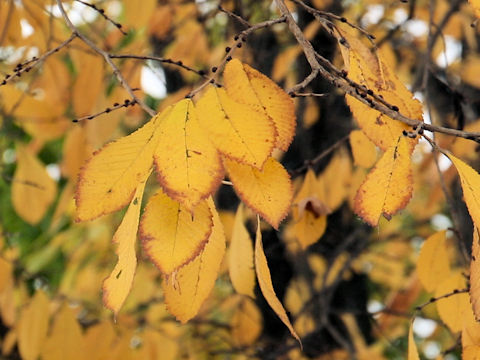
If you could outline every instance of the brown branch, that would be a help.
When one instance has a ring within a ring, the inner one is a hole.
[[[428,301],[422,304],[415,307],[415,311],[418,312],[422,311],[424,307],[425,307],[442,299],[450,297],[458,294],[467,293],[469,292],[469,288],[466,288],[462,289],[455,289],[452,291],[448,293],[435,297],[430,298]]]
[[[78,30],[74,24],[72,23],[65,10],[63,4],[61,0],[56,0],[58,6],[65,21],[71,32],[77,36],[87,45],[94,51],[103,57],[105,61],[109,65],[117,79],[124,89],[126,90],[133,100],[141,106],[143,110],[147,112],[152,117],[156,115],[156,112],[152,109],[142,100],[136,96],[133,90],[125,79],[121,73],[119,69],[112,60],[109,53],[101,49],[92,41]]]
[[[122,103],[114,103],[113,106],[105,108],[105,109],[101,111],[94,114],[88,115],[75,119],[71,121],[75,123],[86,120],[91,120],[103,114],[109,113],[116,110],[124,107],[127,108],[128,106],[132,106],[136,105],[136,103],[135,99],[129,100],[131,99],[127,99]]]
[[[248,21],[244,19],[240,16],[224,8],[220,5],[218,5],[218,10],[225,13],[226,14],[230,17],[234,19],[240,23],[245,27],[248,28],[252,27],[252,26]]]
[[[126,36],[127,34],[122,28],[122,24],[118,23],[106,15],[104,9],[98,8],[96,5],[85,2],[81,0],[74,0],[82,4],[91,8],[97,12],[105,19],[114,25],[122,34]]]

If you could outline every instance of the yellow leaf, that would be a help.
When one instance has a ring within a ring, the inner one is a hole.
[[[100,360],[109,358],[110,351],[113,344],[115,340],[115,330],[112,325],[112,323],[109,319],[100,322],[89,327],[88,328],[85,335],[85,347],[83,351],[85,359],[94,360]]]
[[[441,320],[449,327],[452,332],[458,332],[462,330],[466,316],[472,311],[470,306],[469,297],[467,293],[458,293],[441,299],[436,302],[439,315]],[[463,290],[466,286],[466,279],[460,271],[456,271],[440,283],[435,292],[435,297],[439,297],[453,292],[456,290]]]
[[[425,241],[421,249],[417,262],[417,271],[419,279],[425,289],[429,292],[433,292],[442,280],[443,281],[450,273],[450,264],[446,244],[446,236],[445,238],[446,231],[441,231],[434,234],[427,239]]]
[[[214,205],[213,201],[210,197],[207,201],[208,206],[213,216],[213,226],[211,234],[202,252],[192,261],[178,270],[175,274],[175,276],[165,277],[162,286],[165,298],[165,302],[170,312],[179,320],[184,323],[194,317],[214,286],[223,257],[225,249],[225,237],[222,226]]]
[[[91,147],[87,141],[87,135],[84,127],[76,126],[66,135],[64,142],[62,151],[63,157],[61,166],[62,174],[76,182],[79,170],[91,153]]]
[[[367,168],[372,167],[376,160],[377,154],[375,146],[361,130],[353,130],[350,134],[350,143],[355,164],[362,167]]]
[[[50,317],[49,310],[49,300],[43,291],[37,291],[29,305],[24,308],[21,312],[18,322],[17,334],[19,350],[23,360],[36,360],[40,353],[47,337],[48,326]]]
[[[277,297],[272,284],[270,272],[265,254],[264,255],[262,237],[260,227],[260,220],[257,215],[257,226],[255,246],[255,265],[257,277],[261,291],[267,302],[281,320],[287,327],[292,335],[296,338],[301,346],[301,341],[294,329],[290,321],[282,304]]]
[[[102,57],[95,55],[90,55],[84,51],[73,57],[76,61],[75,65],[78,71],[77,77],[73,87],[72,97],[73,107],[76,117],[80,117],[88,115],[92,113],[102,91],[104,71],[104,60]]]
[[[476,227],[480,229],[480,176],[477,171],[461,160],[450,154],[448,156],[455,166],[457,170],[460,177],[464,198],[466,204],[471,217]]]
[[[254,299],[255,275],[253,261],[253,248],[250,236],[244,224],[243,206],[241,203],[238,207],[235,217],[229,249],[229,273],[232,284],[237,293],[250,296]]]
[[[197,205],[193,214],[183,205],[169,197],[160,190],[155,195],[150,198],[142,217],[140,229],[143,247],[146,253],[155,265],[165,274],[169,274],[191,261],[202,251],[212,231],[212,214],[206,201],[202,201]]]
[[[413,320],[410,325],[409,333],[408,338],[408,356],[407,360],[420,360],[418,353],[417,347],[414,339],[413,332]]]
[[[266,76],[246,64],[241,63],[238,59],[234,59],[227,63],[224,73],[224,79],[227,92],[233,99],[241,103],[250,105],[260,112],[265,112],[274,122],[277,135],[275,145],[279,149],[286,151],[291,143],[295,133],[296,122],[294,105],[291,97],[276,84]]]
[[[107,145],[93,155],[81,170],[76,191],[77,221],[91,220],[102,215],[117,211],[130,202],[139,183],[144,180],[146,175],[150,173],[153,162],[153,153],[157,144],[157,140],[154,134],[163,116],[171,110],[167,109],[142,127],[131,134]]]
[[[367,176],[365,181],[360,187],[355,198],[354,211],[372,226],[376,226],[382,213],[389,220],[393,214],[405,207],[409,201],[412,195],[413,187],[412,172],[410,160],[410,153],[406,137],[401,135],[396,144],[390,147],[384,154]]]
[[[479,230],[475,224],[473,233],[472,250],[471,252],[472,254],[470,265],[470,289],[469,293],[473,311],[477,320],[480,319],[480,241]]]
[[[264,165],[263,170],[259,170],[251,166],[242,164],[224,158],[224,164],[236,192],[241,199],[251,208],[258,213],[269,223],[276,229],[287,214],[291,204],[293,193],[289,175],[280,163],[273,158],[269,158]]]
[[[207,129],[210,135],[210,139],[219,152],[229,158],[255,167],[261,169],[267,159],[271,154],[273,149],[275,138],[275,128],[271,120],[265,113],[259,112],[247,105],[236,102],[223,89],[210,86],[197,103],[196,106],[199,120],[203,128]]]
[[[37,224],[44,216],[49,207],[55,199],[57,187],[55,182],[48,174],[44,165],[26,148],[22,146],[18,146],[17,151],[17,166],[12,183],[12,201],[14,209],[22,219],[31,224]]]
[[[308,169],[303,183],[293,202],[293,218],[294,223],[293,228],[296,237],[303,249],[316,242],[323,234],[326,228],[326,214],[330,212],[326,205],[319,199],[315,174],[312,169]]]
[[[180,349],[180,342],[173,338],[170,334],[166,334],[162,332],[153,330],[146,328],[142,335],[142,347],[140,348],[141,354],[136,355],[136,359],[153,360],[159,359],[164,360],[174,360],[179,358],[178,354]]]
[[[476,17],[479,18],[480,18],[480,1],[478,0],[469,0],[469,2],[473,9]]]
[[[456,137],[452,146],[451,151],[458,157],[469,160],[475,160],[478,155],[476,150],[478,143],[474,141],[458,137]],[[467,132],[480,132],[480,120],[476,120],[476,121],[467,125],[462,129]],[[470,79],[476,78],[480,83],[480,77],[474,77],[470,76]],[[479,70],[475,72],[476,74],[480,73],[480,58],[479,60]],[[478,86],[480,89],[480,84]]]
[[[139,30],[147,25],[154,11],[157,1],[153,0],[144,0],[140,2],[125,1],[124,3],[125,24]]]
[[[257,339],[261,334],[263,321],[262,315],[254,301],[247,297],[243,297],[240,302],[236,307],[231,322],[232,337],[237,346],[248,346],[254,344]]]
[[[383,61],[380,49],[374,53],[348,30],[344,29],[340,32],[346,39],[349,46],[348,57],[346,63],[349,63],[348,75],[350,79],[364,86],[383,98],[390,105],[398,107],[400,113],[410,118],[421,121],[423,112],[421,104],[397,77],[394,71]],[[347,102],[358,124],[369,138],[384,151],[396,144],[398,138],[404,130],[410,130],[409,126],[399,121],[395,120],[364,104],[358,100],[348,95]],[[408,147],[411,151],[418,140],[409,138],[406,142],[410,143]]]
[[[167,194],[172,198],[182,203],[191,211],[197,203],[215,191],[223,177],[223,170],[219,154],[200,126],[193,102],[189,99],[184,99],[175,104],[170,112],[162,120],[158,130],[158,145],[154,153],[154,159],[159,181]]]
[[[64,304],[56,316],[49,336],[45,341],[41,356],[42,360],[63,360],[67,359],[72,360],[83,360],[84,338],[80,326],[77,322],[73,310],[69,306]]]
[[[137,188],[134,196],[122,221],[114,235],[112,242],[118,245],[116,252],[118,257],[118,261],[112,272],[107,279],[104,280],[103,287],[103,302],[105,306],[111,310],[117,315],[130,291],[134,277],[137,262],[135,245],[136,243],[140,211],[145,184],[143,181]]]

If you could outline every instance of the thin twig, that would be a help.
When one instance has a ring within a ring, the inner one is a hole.
[[[116,22],[112,19],[106,15],[104,9],[98,8],[96,5],[85,2],[81,0],[74,0],[82,4],[91,8],[96,11],[105,19],[114,25],[122,34],[126,36],[128,34],[122,29],[122,25],[121,24]]]
[[[61,0],[56,0],[57,4],[66,23],[70,30],[84,42],[93,50],[104,58],[107,63],[111,68],[118,81],[131,97],[137,103],[151,116],[155,116],[156,112],[152,109],[142,100],[136,96],[134,92],[121,73],[119,69],[112,60],[109,53],[101,49],[92,41],[78,30],[74,24],[72,23],[65,10],[63,4]]]
[[[458,294],[467,293],[469,292],[469,288],[465,288],[463,289],[455,289],[452,291],[448,293],[444,294],[440,296],[430,298],[428,301],[420,305],[416,306],[415,311],[418,312],[422,311],[424,307],[425,307],[442,299],[450,297]]]
[[[236,14],[235,14],[224,8],[220,5],[218,5],[218,10],[225,13],[226,14],[230,17],[241,23],[244,27],[249,28],[253,26],[246,20]]]

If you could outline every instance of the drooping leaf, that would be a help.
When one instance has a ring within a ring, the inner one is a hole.
[[[238,59],[234,59],[227,63],[224,73],[224,79],[227,92],[234,100],[252,106],[260,112],[265,111],[274,122],[277,134],[275,145],[278,148],[285,151],[287,150],[295,134],[295,130],[296,122],[294,105],[291,97],[269,78],[246,64],[241,63]]]
[[[223,257],[225,250],[225,237],[221,223],[217,213],[212,198],[206,200],[210,211],[213,215],[213,227],[209,238],[202,252],[192,261],[185,265],[175,272],[175,276],[165,277],[162,283],[162,288],[164,292],[165,302],[170,312],[179,320],[184,323],[194,317],[214,286]]]
[[[389,220],[393,214],[405,207],[411,198],[413,189],[412,170],[410,160],[410,153],[406,137],[402,136],[397,139],[397,143],[389,148],[383,155],[367,176],[365,181],[360,187],[355,198],[354,209],[356,213],[372,226],[376,226],[382,213]]]
[[[470,301],[472,304],[473,311],[476,319],[480,319],[480,239],[478,227],[474,226],[472,246],[472,255],[470,265]]]
[[[117,315],[130,291],[134,277],[137,262],[135,245],[136,243],[140,212],[143,194],[145,187],[145,181],[138,186],[134,196],[131,201],[127,211],[112,240],[112,242],[118,246],[116,253],[118,257],[118,261],[109,277],[104,280],[103,287],[103,302],[105,306],[111,310]]]
[[[212,215],[206,200],[202,201],[196,206],[193,214],[183,205],[159,190],[155,195],[150,198],[142,217],[140,229],[143,248],[153,263],[165,274],[169,274],[197,257],[204,247],[212,231],[213,222]]]
[[[441,299],[436,302],[439,315],[441,320],[449,327],[452,332],[457,332],[462,331],[465,318],[471,310],[471,306],[469,301],[469,297],[467,293],[458,293]],[[435,297],[439,297],[447,294],[452,293],[456,290],[463,290],[466,286],[466,279],[460,271],[454,271],[445,279],[440,283],[435,292]]]
[[[413,320],[410,325],[408,337],[408,356],[407,360],[420,360],[417,347],[414,339],[413,332]]]
[[[169,113],[170,108],[155,117],[141,128],[129,135],[106,145],[99,151],[94,154],[81,170],[76,191],[77,221],[91,220],[102,215],[117,211],[130,202],[138,185],[151,170],[153,162],[153,153],[157,144],[157,139],[154,135],[157,128],[163,117]]]
[[[320,199],[315,174],[311,168],[306,173],[304,181],[299,191],[294,200],[292,209],[294,225],[293,228],[295,235],[303,249],[316,242],[323,234],[326,228],[326,214],[330,212],[328,208]]]
[[[261,169],[265,162],[272,152],[275,140],[275,134],[276,130],[272,121],[265,113],[257,111],[250,106],[236,102],[223,89],[210,86],[197,103],[196,107],[201,126],[207,130],[210,136],[210,139],[219,152],[229,158],[255,167]]]
[[[53,324],[51,331],[44,344],[41,356],[42,359],[47,360],[62,360],[66,359],[73,360],[82,360],[83,358],[84,340],[81,328],[76,319],[73,310],[66,304],[64,304],[56,315]]]
[[[50,315],[49,310],[49,300],[43,291],[37,291],[31,301],[29,305],[22,309],[18,322],[17,329],[18,348],[23,360],[36,360],[39,356],[47,336]]]
[[[189,99],[184,99],[173,105],[171,111],[163,118],[158,130],[158,145],[154,153],[154,160],[159,181],[167,194],[172,198],[182,203],[191,211],[197,203],[215,191],[223,177],[223,169],[219,154],[198,122],[197,115],[193,102]]]
[[[12,201],[14,209],[21,218],[32,225],[37,224],[44,216],[49,207],[55,199],[57,187],[55,182],[48,174],[45,167],[30,150],[22,146],[17,146],[17,166],[12,183]]]
[[[343,28],[341,33],[348,43],[348,51],[343,51],[346,47],[342,47],[342,52],[346,64],[349,64],[348,75],[350,79],[372,91],[383,98],[389,104],[397,107],[400,113],[412,119],[421,120],[423,112],[421,104],[398,78],[393,70],[388,65],[383,58],[380,49],[373,52],[357,38],[350,29]],[[399,121],[395,120],[364,104],[347,94],[347,102],[358,124],[369,138],[384,151],[396,144],[398,137],[405,131],[411,130],[409,126]],[[411,152],[418,139],[407,138],[408,147]]]
[[[446,245],[446,231],[439,231],[426,239],[421,249],[417,262],[417,272],[420,280],[425,289],[429,292],[433,292],[436,288],[450,273],[450,263]]]
[[[269,158],[266,162],[262,170],[230,160],[224,158],[224,164],[236,192],[243,202],[244,202],[275,228],[277,229],[280,223],[287,214],[293,197],[291,181],[289,175],[280,163],[273,158]]]
[[[480,176],[477,171],[461,160],[450,154],[448,156],[455,166],[457,170],[460,177],[464,198],[466,204],[470,215],[476,227],[480,229]]]
[[[263,321],[261,313],[254,301],[247,297],[243,297],[235,309],[231,322],[232,336],[237,346],[246,346],[254,344],[257,339],[261,334]]]
[[[232,284],[236,292],[240,294],[247,295],[254,298],[255,276],[253,261],[254,253],[251,238],[244,224],[243,207],[241,203],[238,207],[235,217],[229,249],[229,273]]]
[[[255,246],[255,265],[258,282],[262,293],[270,307],[273,309],[282,322],[286,325],[293,337],[295,337],[301,345],[301,340],[295,331],[292,325],[282,304],[278,298],[274,290],[266,257],[264,253],[260,225],[260,220],[257,215],[257,226]]]
[[[376,150],[374,143],[370,141],[363,131],[359,130],[353,130],[350,134],[350,143],[355,164],[362,167],[366,168],[370,168],[375,163],[377,155]]]

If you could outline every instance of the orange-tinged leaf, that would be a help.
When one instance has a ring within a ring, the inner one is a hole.
[[[114,235],[112,242],[118,245],[116,252],[118,259],[117,263],[109,277],[104,280],[103,287],[103,302],[105,306],[111,310],[117,315],[130,291],[134,277],[137,262],[135,245],[136,243],[140,212],[143,194],[145,187],[145,182],[142,182],[137,188],[134,196],[131,201],[128,209],[122,221]]]
[[[210,197],[207,201],[209,209],[213,215],[213,226],[211,234],[202,252],[192,261],[178,270],[174,276],[164,278],[162,285],[167,306],[170,312],[179,320],[184,323],[194,317],[214,286],[223,257],[225,250],[225,237],[222,226],[214,205],[213,201]]]
[[[72,360],[80,360],[84,359],[83,351],[84,347],[84,340],[81,328],[76,320],[74,312],[68,305],[64,304],[55,318],[52,329],[49,336],[45,341],[41,357],[44,360],[63,360],[67,359]]]
[[[182,204],[172,199],[160,190],[155,195],[150,198],[141,221],[141,235],[143,247],[146,253],[155,265],[165,274],[169,274],[186,264],[198,256],[204,247],[212,231],[213,222],[212,214],[205,199],[196,206],[193,214]]]
[[[372,226],[376,226],[382,213],[389,220],[393,214],[405,207],[409,201],[412,195],[413,187],[412,172],[409,147],[406,137],[400,136],[396,144],[390,147],[383,155],[367,176],[365,181],[360,187],[355,198],[354,211]]]
[[[282,322],[286,325],[290,332],[298,341],[301,345],[301,341],[294,329],[280,300],[277,297],[272,284],[270,272],[265,254],[264,254],[260,224],[260,220],[257,215],[257,226],[255,246],[255,265],[257,277],[261,291],[267,302],[275,312]]]
[[[343,52],[346,62],[349,66],[348,73],[350,79],[364,86],[383,98],[387,103],[398,107],[400,113],[410,118],[422,121],[423,112],[421,104],[398,78],[382,57],[380,49],[373,52],[365,45],[348,29],[344,28],[341,32],[349,44],[349,49],[347,53]],[[384,151],[396,143],[398,138],[404,130],[410,130],[409,126],[399,121],[394,120],[354,98],[348,95],[347,102],[357,122],[368,137]],[[412,150],[418,139],[408,138],[409,148]]]
[[[158,1],[152,0],[144,0],[140,2],[135,2],[127,1],[123,3],[125,8],[124,9],[126,25],[134,27],[138,30],[146,26],[149,22],[149,20],[154,12],[156,6]]]
[[[479,18],[480,18],[480,1],[478,0],[469,0],[469,2],[473,9],[476,17]]]
[[[417,271],[419,279],[425,289],[429,292],[433,292],[436,288],[450,273],[450,263],[446,245],[446,231],[439,231],[426,239],[421,249],[417,262]]]
[[[261,334],[263,321],[261,313],[254,301],[247,297],[243,297],[238,305],[235,309],[231,322],[232,337],[235,343],[239,346],[246,346],[254,344],[257,339]]]
[[[275,146],[280,149],[286,151],[291,143],[295,133],[296,122],[294,105],[291,97],[269,78],[246,64],[241,63],[238,59],[234,59],[226,64],[224,75],[224,79],[227,92],[233,99],[241,103],[247,104],[261,111],[265,111],[274,122],[277,134]]]
[[[49,207],[55,199],[57,187],[55,182],[48,174],[44,165],[26,148],[22,146],[17,146],[17,166],[12,183],[12,201],[14,209],[22,219],[31,224],[37,224],[44,216]]]
[[[79,170],[91,153],[92,150],[87,141],[87,135],[84,127],[76,126],[66,135],[64,142],[62,151],[63,157],[61,167],[62,173],[65,177],[69,177],[75,182],[76,182]]]
[[[153,164],[153,153],[158,141],[154,135],[162,117],[171,110],[167,110],[156,116],[141,128],[129,135],[106,145],[99,151],[94,154],[81,170],[78,181],[76,193],[77,221],[91,220],[99,216],[119,210],[130,202],[139,183],[149,174]]]
[[[450,154],[448,156],[455,166],[460,177],[464,198],[466,204],[470,215],[476,227],[480,229],[480,176],[477,171],[461,160]]]
[[[163,118],[158,130],[158,145],[154,153],[154,160],[159,181],[167,194],[172,198],[182,203],[191,211],[197,203],[215,191],[223,177],[223,169],[219,154],[208,138],[198,121],[196,112],[193,102],[189,99],[184,99],[173,105],[171,111]]]
[[[102,321],[89,327],[88,328],[85,334],[85,347],[83,351],[85,358],[91,360],[99,360],[106,359],[110,356],[111,348],[115,340],[116,334],[111,321],[109,320]]]
[[[479,231],[476,225],[474,228],[472,246],[472,254],[470,266],[470,302],[472,303],[472,307],[476,320],[480,319],[480,240]]]
[[[243,206],[241,203],[238,207],[235,217],[229,249],[229,273],[232,284],[236,292],[240,294],[247,295],[254,298],[255,276],[253,261],[254,255],[252,241],[248,232],[244,224]]]
[[[469,297],[467,293],[458,293],[448,297],[440,299],[436,302],[439,315],[441,320],[449,327],[452,332],[460,332],[463,328],[466,317],[471,313],[471,306],[469,301]],[[466,286],[466,279],[460,271],[455,271],[440,283],[435,292],[435,297],[439,297],[453,292],[456,290],[463,290]]]
[[[271,120],[265,113],[259,112],[247,105],[236,102],[228,95],[224,89],[209,86],[207,90],[196,104],[197,113],[202,127],[206,129],[210,135],[210,139],[219,152],[229,158],[255,167],[261,169],[267,159],[271,154],[273,149],[275,138],[275,128]]]
[[[17,335],[19,351],[23,360],[36,360],[39,356],[47,336],[48,327],[50,315],[49,312],[49,300],[43,291],[37,291],[28,306],[27,306],[21,311],[17,326]]]
[[[330,212],[326,205],[319,199],[317,181],[315,174],[312,169],[308,169],[301,187],[293,202],[293,219],[294,223],[293,228],[294,233],[302,248],[305,249],[310,245],[316,242],[323,234],[326,228],[326,214]]]
[[[375,145],[368,138],[363,131],[359,130],[353,130],[350,134],[350,143],[355,164],[362,167],[366,168],[370,168],[375,163],[377,156]]]
[[[413,320],[410,325],[408,337],[408,356],[407,360],[420,360],[417,347],[414,339],[413,332]]]
[[[243,201],[276,229],[287,214],[293,197],[291,181],[287,172],[279,162],[272,158],[269,158],[261,171],[251,166],[242,164],[224,158],[224,164],[236,192]]]

